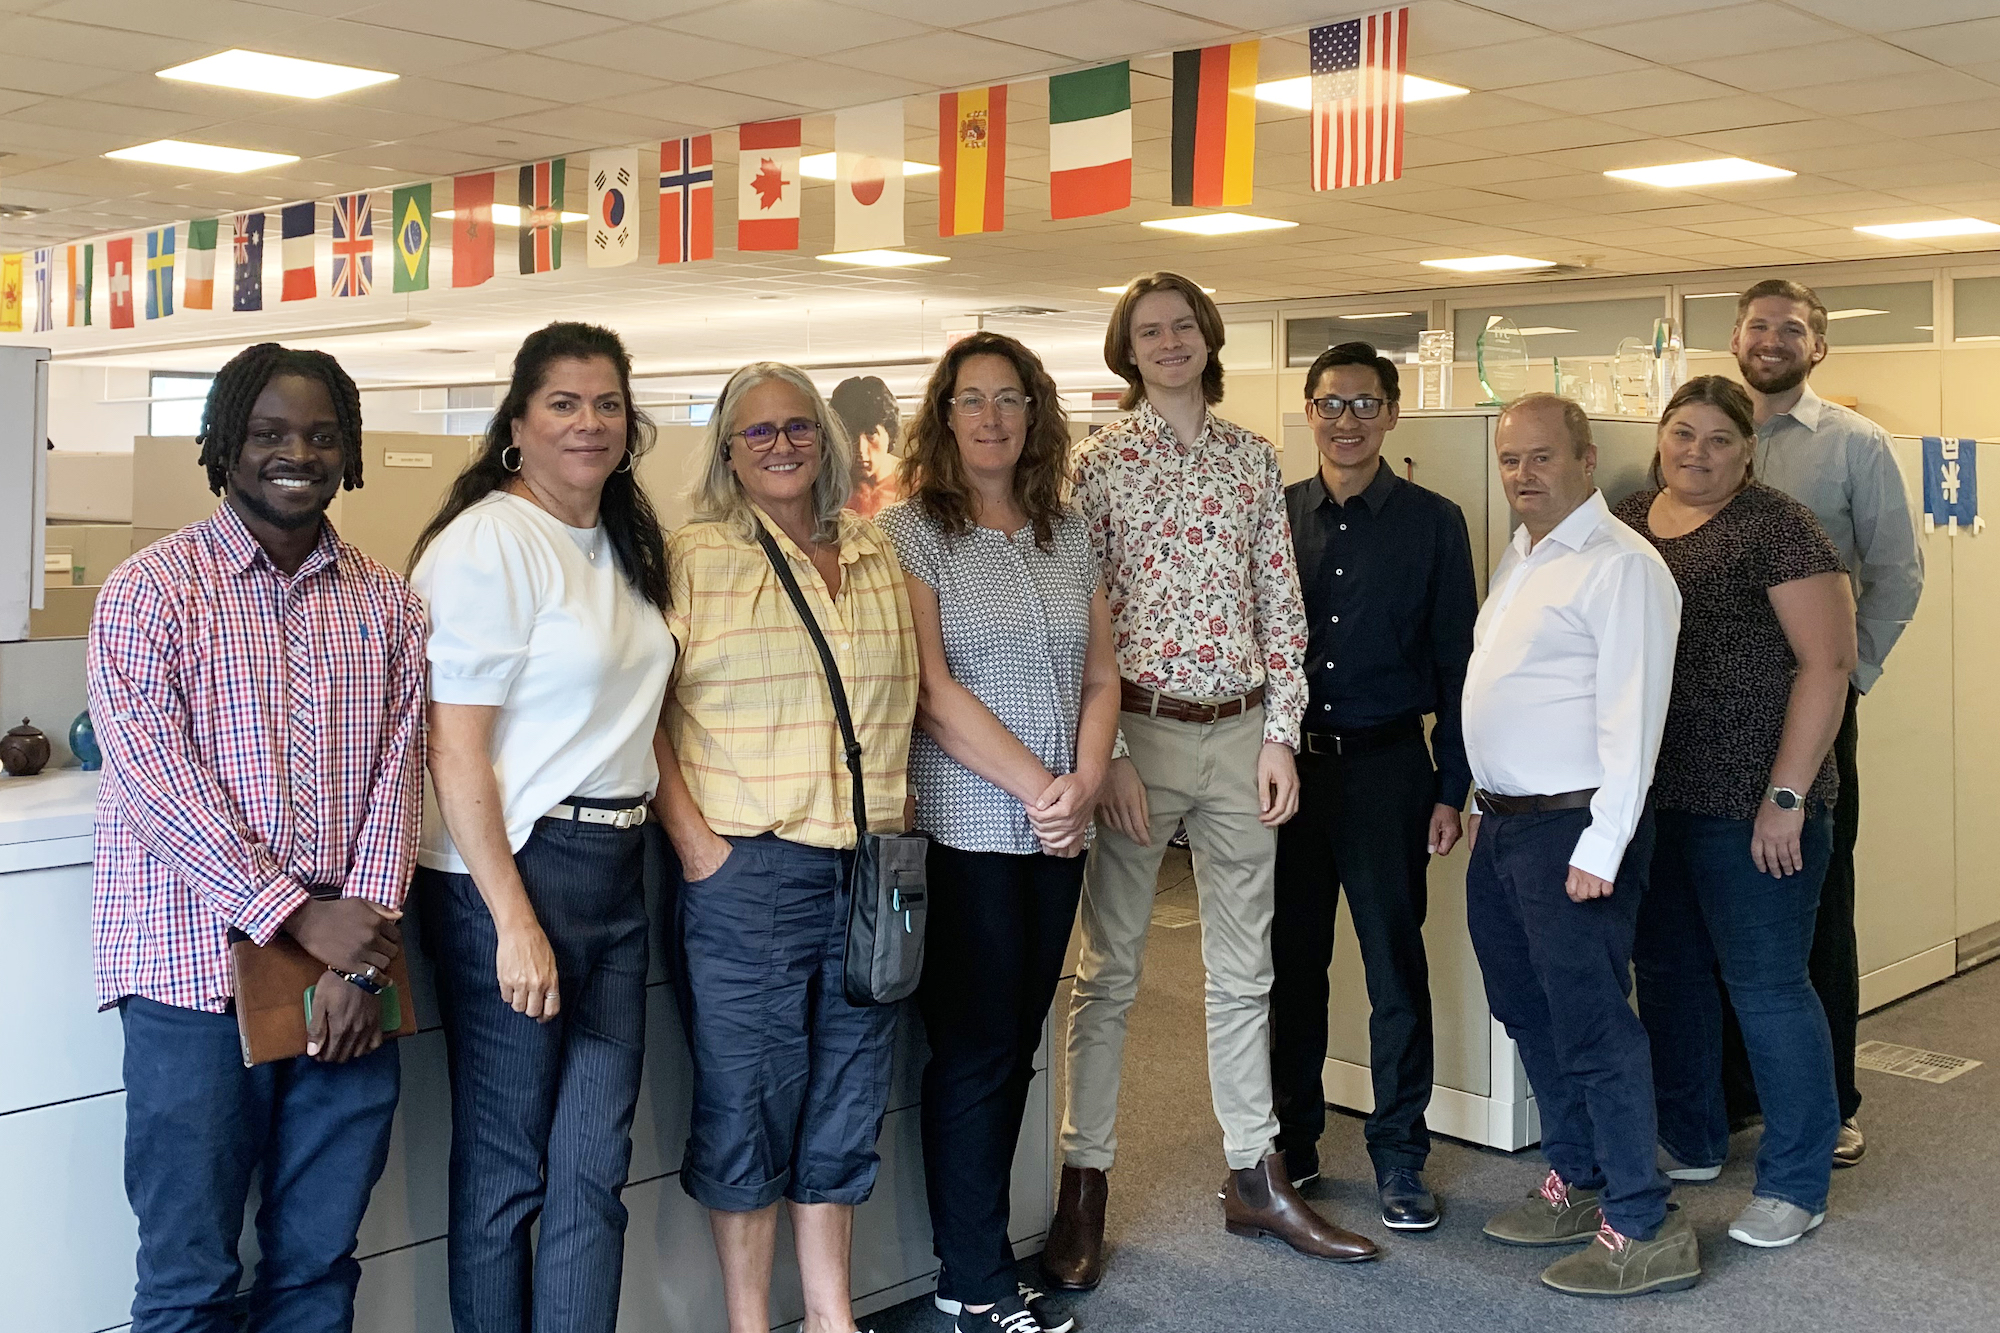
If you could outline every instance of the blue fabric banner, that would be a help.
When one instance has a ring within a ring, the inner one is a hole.
[[[1929,533],[1942,525],[1951,537],[1963,529],[1974,535],[1983,530],[1984,520],[1979,514],[1976,461],[1977,443],[1971,439],[1944,439],[1937,437],[1922,437],[1924,529]]]

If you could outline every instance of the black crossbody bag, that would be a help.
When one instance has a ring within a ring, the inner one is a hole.
[[[843,739],[845,758],[851,776],[857,841],[848,877],[849,905],[844,958],[844,988],[847,1000],[857,1006],[886,1005],[905,999],[915,992],[922,972],[927,905],[927,856],[930,840],[924,833],[884,834],[869,832],[859,745],[841,675],[829,646],[788,563],[770,533],[759,524],[759,540],[818,651]]]

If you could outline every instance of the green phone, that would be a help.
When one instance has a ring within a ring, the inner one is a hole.
[[[395,1033],[402,1025],[401,1005],[398,990],[393,982],[385,985],[379,998],[381,1007],[381,1029],[386,1034]],[[306,988],[303,994],[306,1022],[309,1030],[312,1022],[314,996],[317,988],[317,984]]]

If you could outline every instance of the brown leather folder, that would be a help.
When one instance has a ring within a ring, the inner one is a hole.
[[[235,988],[235,1007],[243,1060],[247,1067],[306,1055],[307,1023],[305,992],[321,982],[327,967],[282,932],[268,945],[260,947],[239,932],[231,930],[230,949]],[[400,949],[386,971],[384,1038],[388,1039],[415,1034],[416,1026],[405,955]]]

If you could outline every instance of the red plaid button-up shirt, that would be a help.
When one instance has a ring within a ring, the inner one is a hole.
[[[414,867],[423,759],[424,613],[403,579],[326,530],[296,574],[284,576],[226,503],[211,517],[155,543],[113,571],[97,599],[88,646],[88,701],[105,760],[96,816],[93,920],[97,997],[104,1007],[132,994],[183,1008],[225,1013],[233,992],[226,937],[231,926],[266,944],[315,885],[331,885],[387,906],[400,908]]]

